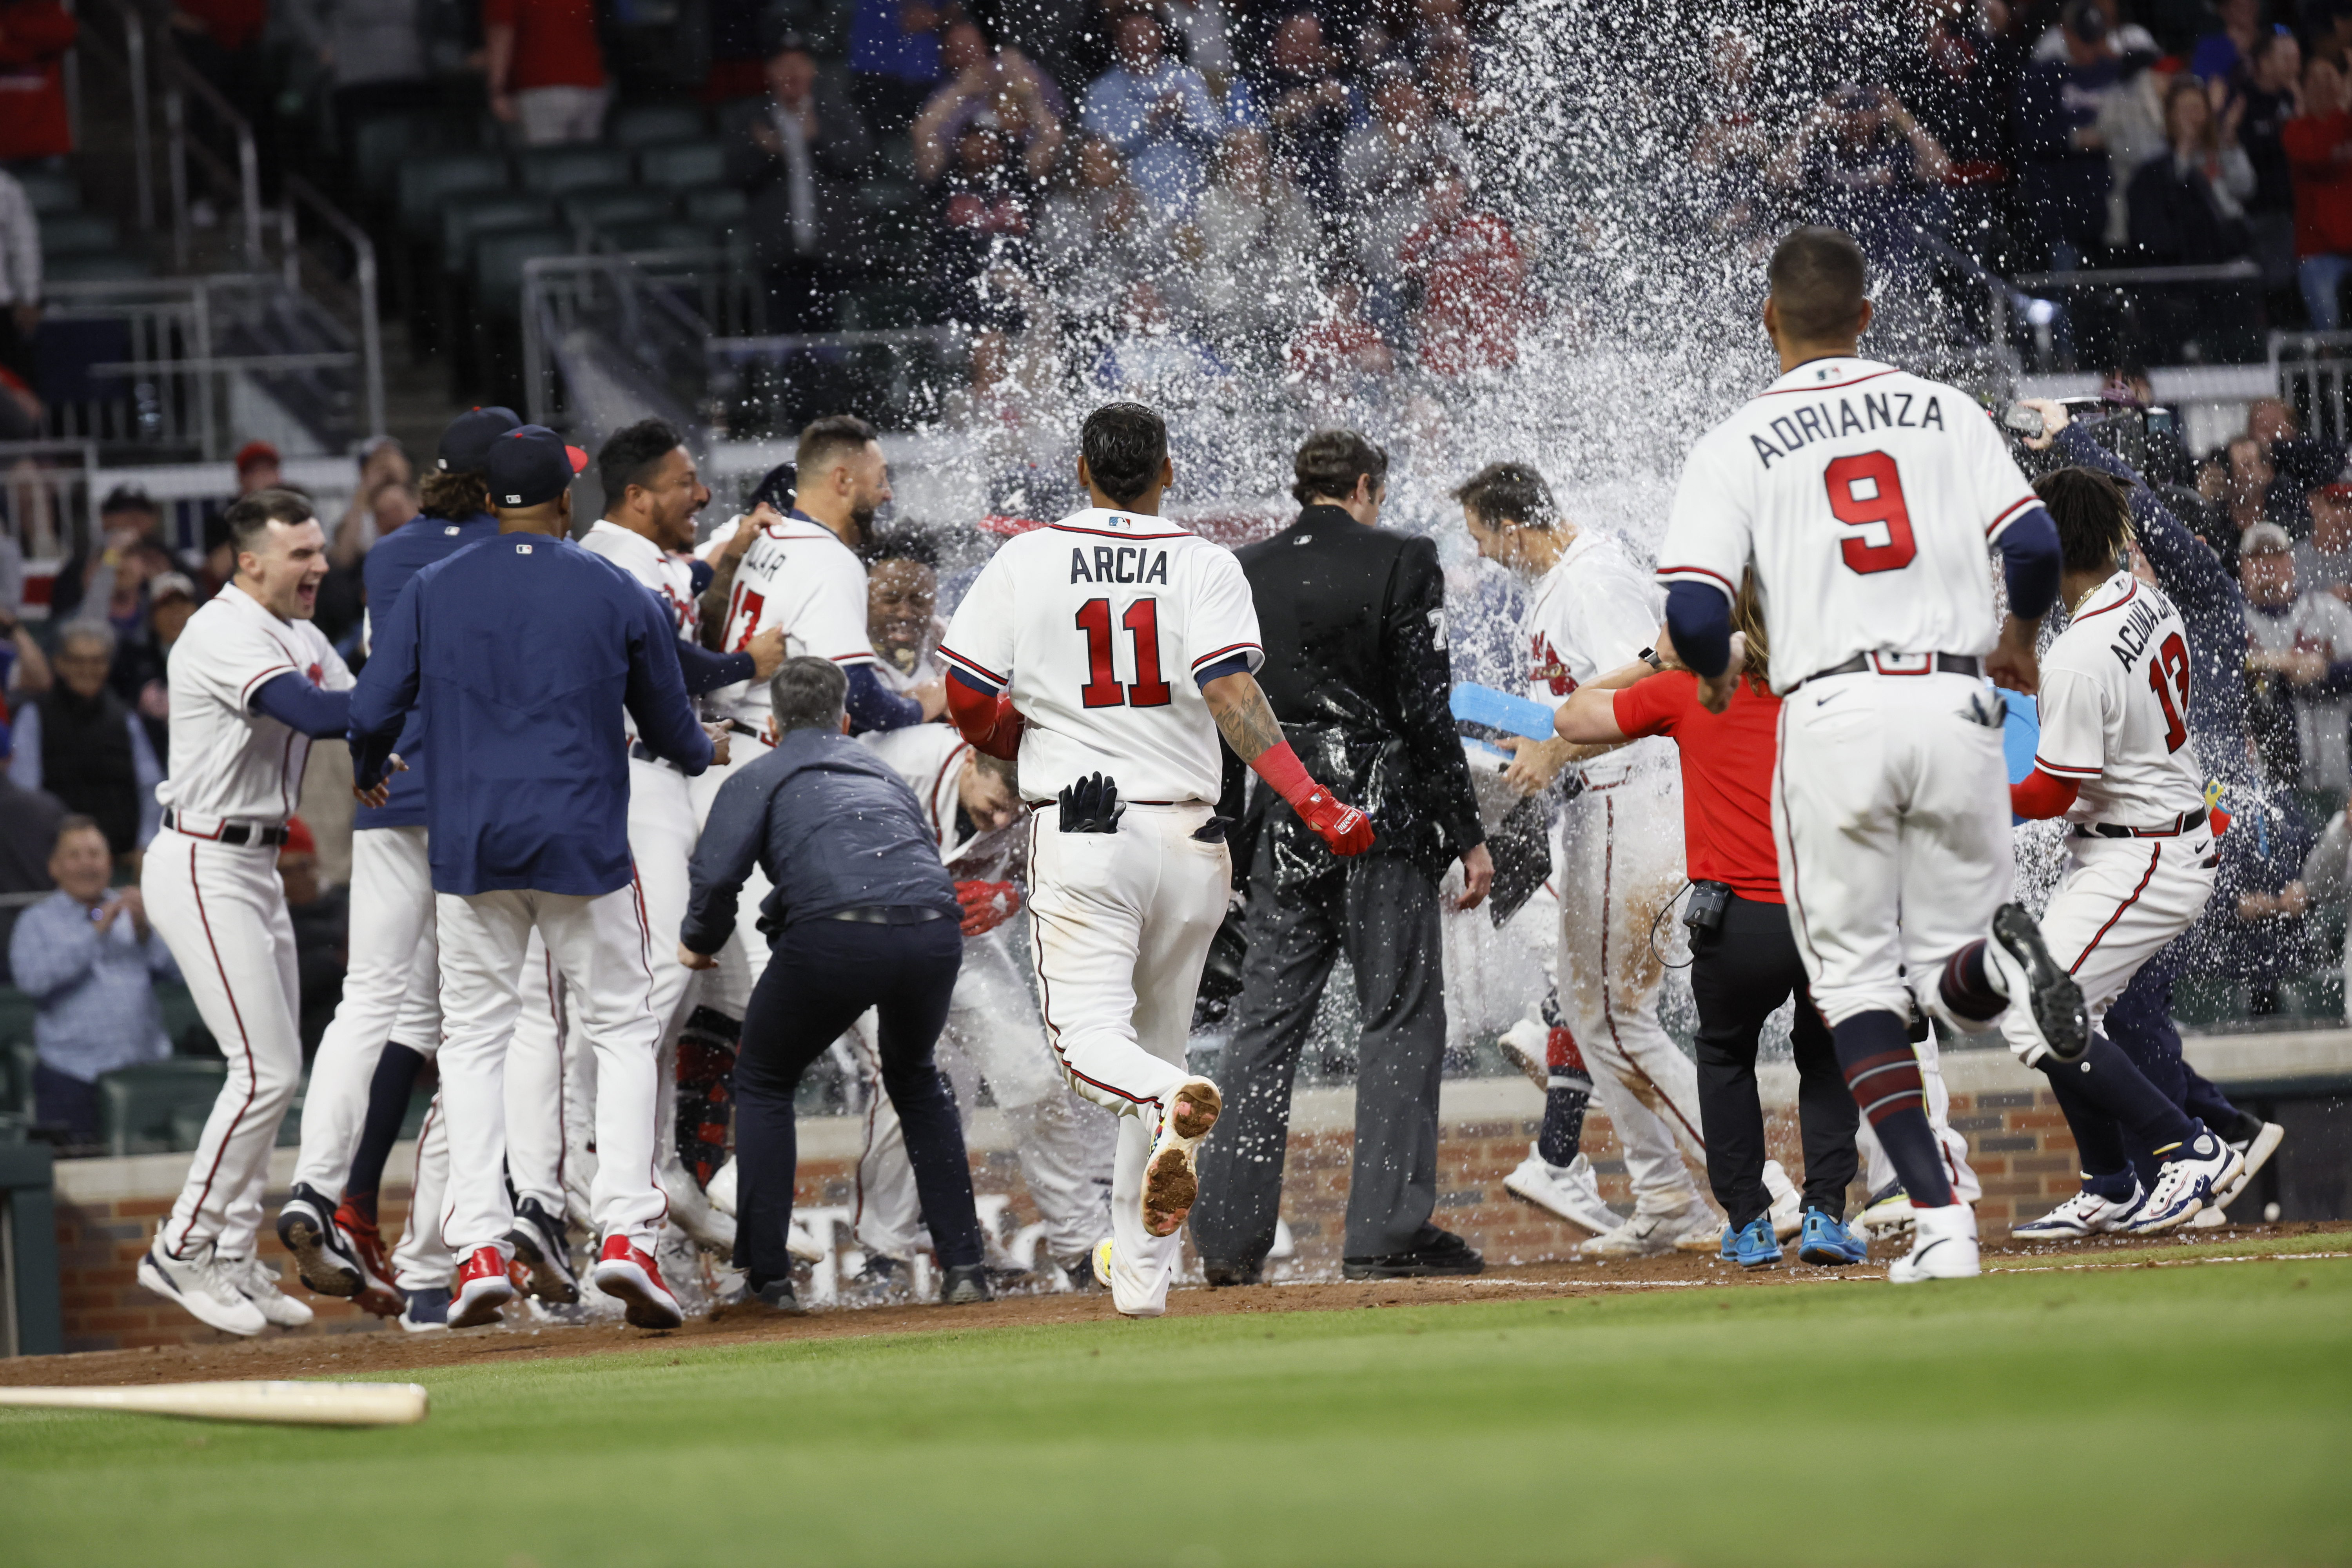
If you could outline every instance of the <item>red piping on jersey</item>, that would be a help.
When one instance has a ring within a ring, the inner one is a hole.
[[[1887,374],[1895,374],[1895,370],[1890,368],[1869,374],[1848,382],[1819,384],[1814,386],[1769,389],[1756,395],[1760,396],[1814,394],[1843,389]]]
[[[950,752],[940,768],[929,793],[930,807],[940,844],[943,848],[947,840],[947,831],[953,822],[952,813],[942,814],[940,799],[940,791],[948,779],[950,771],[973,748],[968,740]]]
[[[169,1249],[175,1259],[183,1259],[188,1234],[199,1221],[229,1143],[233,1140],[257,1094],[258,1076],[247,1029],[244,1024],[235,991],[218,951],[217,942],[210,926],[196,873],[196,860],[193,842],[189,853],[189,886],[237,1030],[249,1082],[246,1098],[217,1144],[215,1157],[183,1229],[181,1247]]]
[[[2130,603],[2136,598],[2140,584],[2136,577],[2126,595],[2113,603],[2093,611],[2086,612],[2074,617],[2074,622],[2077,624],[2099,615],[2119,608]]]
[[[1695,565],[1673,565],[1656,567],[1654,574],[1662,578],[1685,574],[1697,574],[1710,579],[1729,595],[1736,597],[1736,589],[1722,574],[1706,568]]]
[[[2077,776],[2086,780],[2094,780],[2102,775],[2103,768],[2083,768],[2051,763],[2037,754],[2032,760],[2036,767],[2053,775],[2067,776]]]
[[[1220,648],[1192,660],[1192,667],[1196,671],[1203,665],[1240,651],[1247,649],[1255,649],[1263,653],[1262,646],[1254,642],[1244,642]]]
[[[1139,535],[1108,531],[1078,528],[1056,522],[1046,526],[1055,531],[1122,540],[1156,540],[1191,537],[1194,536],[1181,530],[1163,533]]]
[[[941,643],[936,650],[940,656],[992,682],[1001,689],[1009,683],[1009,679],[994,672]]]
[[[241,712],[256,686],[284,673],[299,673],[296,667],[290,663],[283,667],[275,667],[266,669],[249,679],[240,692],[239,708]]]
[[[2036,494],[2029,492],[2027,496],[2013,503],[2000,513],[1986,528],[1986,536],[1990,539],[2028,509],[2041,504],[2041,498]]]
[[[2069,974],[2076,973],[2106,933],[2120,919],[2123,913],[2137,903],[2150,880],[2160,860],[2161,844],[2157,844],[2152,849],[2149,866],[2131,895],[2118,905],[2116,909],[2069,967]]]
[[[1039,983],[1042,1016],[1049,1030],[1049,1045],[1064,1071],[1075,1081],[1087,1083],[1138,1106],[1150,1105],[1160,1109],[1160,1100],[1139,1097],[1077,1072],[1068,1060],[1060,1045],[1061,1027],[1052,1019],[1049,985],[1044,963],[1043,922],[1033,896],[1027,903],[1032,925],[1033,962]],[[1030,862],[1034,869],[1037,863],[1036,838],[1038,831],[1035,815],[1032,815]]]

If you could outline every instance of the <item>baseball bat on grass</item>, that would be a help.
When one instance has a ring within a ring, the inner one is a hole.
[[[160,1415],[204,1420],[342,1426],[399,1426],[422,1422],[427,1414],[427,1390],[416,1384],[277,1381],[247,1381],[177,1384],[127,1387],[0,1387],[0,1406],[83,1409]]]

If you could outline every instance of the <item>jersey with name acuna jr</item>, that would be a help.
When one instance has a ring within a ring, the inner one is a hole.
[[[784,629],[786,658],[809,656],[828,659],[843,667],[877,662],[867,637],[867,573],[856,554],[824,525],[796,511],[765,529],[743,554],[730,590],[720,653],[747,652],[751,638],[773,626]],[[767,683],[754,679],[719,689],[707,700],[713,716],[760,724],[768,717],[772,705]],[[719,552],[734,530],[724,529],[700,552],[707,560]]]
[[[2203,806],[2203,775],[2187,724],[2192,671],[2185,625],[2164,594],[2120,571],[2091,594],[2042,659],[2035,765],[2051,775],[2081,784],[2068,820],[2147,828],[2172,826],[2176,818]]]
[[[1864,358],[1830,358],[1801,364],[1701,438],[1686,460],[1659,553],[1658,575],[1669,583],[1697,581],[1734,597],[1751,556],[1758,574],[1776,690],[1785,694],[1805,679],[1865,652],[1979,655],[1993,647],[1998,634],[1988,545],[2038,502],[1990,417],[1960,391]]]
[[[1263,662],[1257,617],[1247,581],[1234,553],[1161,518],[1091,509],[1007,542],[983,569],[955,612],[939,656],[977,686],[1007,692],[1026,722],[1018,762],[1023,794],[1032,801],[1050,799],[1079,778],[1098,772],[1114,779],[1123,798],[1142,803],[1215,802],[1220,793],[1221,756],[1219,732],[1197,685],[1198,671],[1239,658],[1253,674]]]

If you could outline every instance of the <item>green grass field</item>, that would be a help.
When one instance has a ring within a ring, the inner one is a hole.
[[[590,1357],[427,1373],[434,1415],[417,1429],[322,1434],[100,1416],[0,1411],[0,1560],[12,1564],[252,1564],[284,1557],[323,1565],[866,1564],[2260,1563],[2352,1562],[2352,1259],[2011,1275],[1906,1290],[1869,1282],[1325,1312],[1087,1323]],[[2341,1249],[2347,1237],[2304,1237],[2295,1250]]]

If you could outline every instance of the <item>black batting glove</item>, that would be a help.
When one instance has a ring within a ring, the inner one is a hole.
[[[1116,833],[1118,821],[1125,807],[1119,803],[1115,781],[1098,773],[1076,781],[1059,793],[1061,833]]]

